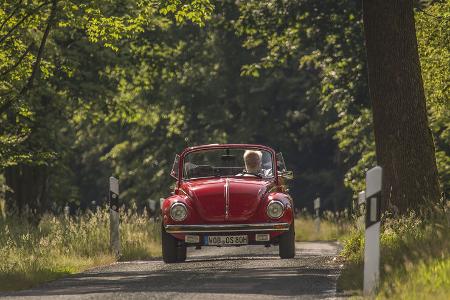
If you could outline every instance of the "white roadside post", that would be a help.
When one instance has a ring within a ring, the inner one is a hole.
[[[320,231],[320,219],[319,215],[320,203],[320,197],[319,197],[314,200],[315,217],[316,217],[315,221],[316,227],[316,232],[319,233]]]
[[[374,295],[378,287],[380,262],[380,218],[381,212],[380,208],[381,200],[382,178],[382,167],[377,166],[366,172],[366,189],[365,193],[366,205],[366,223],[365,238],[364,261],[364,295],[367,296]]]
[[[155,200],[149,199],[148,202],[150,210],[154,213],[155,213],[156,209],[156,205],[157,201]]]
[[[120,246],[119,223],[119,180],[113,177],[109,177],[109,192],[110,214],[110,247],[112,252],[118,257],[120,256]]]
[[[163,204],[165,200],[165,198],[160,198],[159,200],[160,210],[162,213]]]
[[[67,204],[64,208],[64,214],[65,218],[68,218],[69,217],[70,209],[70,208]]]
[[[150,220],[156,221],[156,205],[158,202],[156,200],[150,199],[148,201],[149,215],[150,216],[148,216]]]
[[[364,213],[364,205],[366,202],[365,195],[365,191],[361,191],[358,195],[358,210],[360,214],[359,218],[358,219],[358,228],[362,230],[364,227],[365,222]]]

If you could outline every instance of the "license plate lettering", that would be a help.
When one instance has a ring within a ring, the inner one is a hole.
[[[248,236],[246,235],[242,235],[240,236],[208,236],[205,240],[207,243],[207,245],[241,245],[248,244]]]

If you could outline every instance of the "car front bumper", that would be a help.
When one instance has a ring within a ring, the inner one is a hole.
[[[290,224],[288,223],[259,223],[257,224],[218,224],[196,225],[165,225],[164,227],[167,233],[176,234],[214,233],[244,232],[284,232],[289,230]]]

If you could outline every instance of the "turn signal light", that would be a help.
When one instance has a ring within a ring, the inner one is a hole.
[[[270,235],[268,234],[255,234],[255,241],[270,241]]]

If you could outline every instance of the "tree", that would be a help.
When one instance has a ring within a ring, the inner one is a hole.
[[[228,0],[215,5],[217,12],[203,28],[191,25],[173,26],[160,32],[145,32],[130,45],[131,51],[127,55],[128,64],[123,70],[120,90],[116,92],[114,98],[117,104],[110,114],[122,106],[128,110],[113,115],[106,115],[96,124],[87,119],[79,133],[78,151],[85,162],[79,170],[84,170],[77,176],[85,182],[81,199],[99,199],[103,190],[95,178],[105,178],[110,173],[94,176],[100,170],[98,161],[102,161],[105,170],[112,170],[120,177],[122,190],[127,203],[135,202],[141,207],[149,198],[156,199],[167,196],[172,180],[168,173],[172,163],[174,154],[189,146],[207,143],[229,142],[258,143],[270,145],[283,152],[289,167],[296,173],[291,192],[300,208],[308,205],[319,190],[326,209],[338,210],[348,206],[351,196],[342,181],[344,171],[338,153],[337,143],[326,128],[333,114],[322,114],[317,91],[318,79],[314,67],[298,70],[297,58],[292,59],[292,63],[265,70],[260,68],[258,77],[241,75],[243,67],[263,58],[265,53],[244,46],[245,41],[234,25],[239,18],[251,20],[255,11],[250,8],[240,15],[240,6],[253,3]],[[255,27],[262,29],[266,21],[271,24],[287,18],[280,13],[272,16],[261,16]],[[304,14],[304,9],[299,8],[286,10],[295,14]],[[302,52],[312,44],[304,41],[298,52]],[[281,24],[280,31],[288,30],[291,24]],[[336,14],[343,10],[338,7],[333,7]],[[317,22],[313,15],[309,23]],[[242,30],[254,30],[250,25]],[[253,4],[266,4],[256,0]],[[92,190],[88,195],[83,191]],[[119,73],[111,73],[113,78]],[[328,27],[328,23],[319,26]],[[305,35],[302,28],[300,35]]]
[[[61,145],[62,138],[61,127],[67,129],[70,120],[66,117],[75,111],[73,105],[59,100],[66,98],[76,101],[78,105],[92,105],[93,99],[77,98],[77,92],[69,82],[84,58],[78,57],[78,61],[74,62],[64,55],[74,41],[70,39],[81,32],[81,39],[107,47],[117,52],[125,40],[130,41],[148,28],[167,27],[173,17],[177,23],[189,21],[200,25],[204,24],[213,8],[208,0],[195,0],[184,2],[177,0],[158,1],[154,0],[127,0],[121,1],[99,0],[87,2],[76,0],[58,0],[44,1],[38,0],[22,1],[10,0],[0,5],[0,168],[4,173],[9,190],[6,197],[8,209],[20,213],[28,211],[38,217],[49,208],[48,194],[50,173],[49,166],[54,168],[64,154],[60,150],[68,145]],[[64,78],[66,82],[51,79]],[[96,100],[103,99],[100,94]]]
[[[315,106],[317,115],[311,115],[311,120],[319,120],[325,124],[327,135],[331,135],[339,146],[335,151],[335,165],[332,169],[343,173],[335,177],[327,176],[329,180],[337,182],[332,193],[326,198],[348,206],[351,195],[340,192],[338,185],[342,184],[343,176],[345,186],[351,188],[355,197],[364,185],[364,170],[373,165],[375,160],[375,145],[373,140],[370,105],[367,86],[367,74],[365,67],[364,39],[362,30],[361,5],[358,1],[307,0],[297,1],[279,1],[275,0],[265,1],[239,1],[240,16],[236,26],[239,33],[245,39],[243,45],[254,53],[255,58],[248,64],[243,67],[243,73],[258,77],[266,70],[274,70],[282,68],[289,70],[283,72],[299,77],[298,88],[307,87],[307,93],[295,100],[291,107],[304,108],[308,103]],[[311,168],[311,174],[318,174],[320,169],[312,164],[317,158],[310,154],[306,154],[306,165],[300,168],[299,176],[304,176],[307,170],[303,167]],[[295,141],[300,149],[292,155],[304,156],[300,150],[305,142],[314,135],[308,133],[303,136],[298,136]],[[326,189],[317,182],[299,182],[301,192],[304,196],[304,183],[322,191]],[[314,127],[309,124],[297,124],[288,130],[295,132],[296,128]]]
[[[421,65],[430,124],[433,134],[436,150],[436,158],[440,181],[444,195],[444,199],[450,195],[450,103],[450,91],[448,82],[450,77],[450,30],[450,1],[435,2],[423,8],[416,13],[416,22],[417,36],[419,47],[419,53]]]
[[[363,16],[368,68],[369,90],[372,103],[377,162],[383,167],[383,207],[404,213],[409,209],[417,209],[437,202],[440,197],[440,191],[433,139],[428,123],[424,91],[419,60],[413,10],[413,1],[407,0],[363,0]]]

